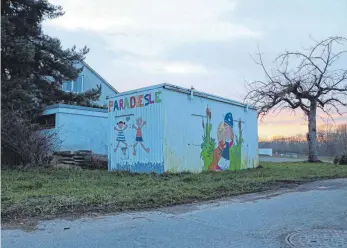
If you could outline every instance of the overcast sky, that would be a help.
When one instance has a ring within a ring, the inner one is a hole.
[[[347,37],[347,0],[248,0],[125,0],[51,0],[50,2],[61,5],[66,12],[64,16],[44,24],[45,33],[60,38],[64,47],[70,47],[75,44],[79,47],[88,46],[91,50],[85,61],[91,66],[119,91],[124,91],[165,82],[186,87],[192,86],[199,90],[242,101],[245,94],[244,83],[251,80],[264,78],[261,70],[252,60],[259,47],[268,65],[276,55],[285,50],[297,50],[313,43],[311,37],[317,40],[336,35]],[[307,128],[300,115],[290,116],[286,113],[278,117],[270,116],[260,125],[259,132],[263,137],[282,134],[286,135],[304,132]],[[347,122],[347,116],[336,118],[337,123]],[[299,124],[298,128],[287,129]]]

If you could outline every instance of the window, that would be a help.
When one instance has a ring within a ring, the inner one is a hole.
[[[71,92],[72,88],[72,82],[66,82],[68,81],[64,82],[63,81],[62,90],[66,92]]]
[[[84,80],[84,75],[80,75],[77,79],[73,81],[69,81],[63,82],[62,89],[67,92],[81,93],[83,92]]]
[[[83,86],[84,76],[82,75],[78,77],[73,83],[73,92],[80,93],[84,92],[83,91]]]
[[[38,117],[37,122],[43,129],[54,128],[55,126],[56,114],[52,114],[48,115],[43,115]]]

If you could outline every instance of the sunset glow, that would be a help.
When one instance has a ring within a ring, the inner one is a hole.
[[[275,136],[293,136],[299,134],[305,134],[307,131],[307,122],[301,112],[295,114],[288,111],[284,111],[278,115],[270,114],[262,119],[258,119],[258,134],[259,138],[271,138]],[[327,124],[347,124],[347,115],[341,116],[337,114],[332,114],[333,120],[320,112],[318,117],[317,115],[317,127]]]

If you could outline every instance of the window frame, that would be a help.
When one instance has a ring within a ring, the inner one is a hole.
[[[70,82],[71,84],[70,91],[66,91],[64,90],[64,86],[62,83],[62,90],[66,92],[79,93],[83,93],[84,91],[84,75],[79,75],[78,78],[75,80],[71,80]],[[80,76],[81,78],[81,88],[80,92],[75,91],[75,88],[77,88],[75,84],[77,79],[79,78]]]
[[[39,116],[36,121],[40,126],[40,129],[54,129],[56,126],[56,117],[57,119],[56,113],[52,113],[54,114],[43,115]]]

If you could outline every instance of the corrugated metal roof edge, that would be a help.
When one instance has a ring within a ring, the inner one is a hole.
[[[44,110],[48,110],[56,108],[64,108],[75,109],[88,111],[101,112],[107,113],[108,111],[107,109],[97,108],[83,106],[77,105],[61,104],[60,102],[59,104],[55,104],[46,106],[44,109]]]
[[[109,99],[131,94],[137,93],[158,88],[164,88],[169,90],[173,90],[184,94],[191,94],[191,89],[189,89],[174,85],[165,83],[161,84],[160,84],[142,88],[137,89],[120,93],[119,92],[116,96],[109,97]],[[211,94],[210,94],[203,92],[197,91],[195,90],[193,95],[209,99],[223,102],[242,107],[248,107],[248,108],[253,110],[257,110],[257,109],[249,105],[236,101],[218,96]]]

